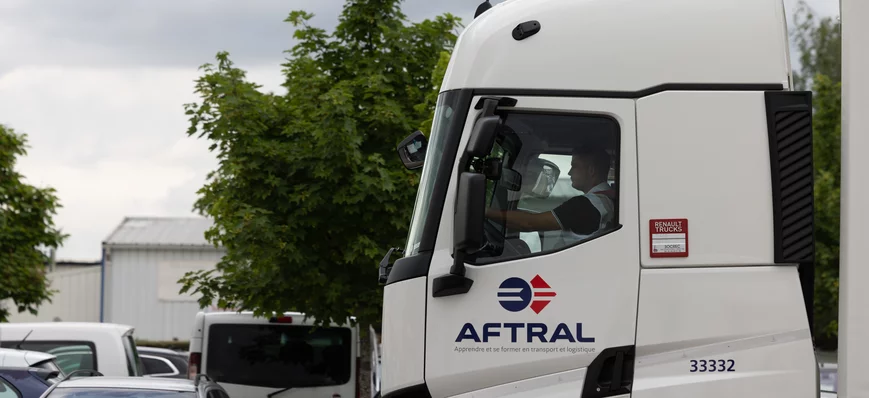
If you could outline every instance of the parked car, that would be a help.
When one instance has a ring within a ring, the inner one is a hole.
[[[6,367],[0,366],[0,398],[38,398],[53,384],[60,381],[59,375],[59,371],[33,367]]]
[[[220,384],[232,395],[247,398],[264,398],[279,395],[282,391],[293,390],[286,395],[298,398],[339,397],[357,397],[357,386],[359,382],[360,343],[358,326],[351,326],[349,318],[345,324],[333,324],[315,328],[313,319],[296,312],[270,317],[254,317],[251,312],[199,312],[196,317],[190,342],[189,375],[206,374]]]
[[[44,369],[48,371],[57,371],[62,378],[64,375],[61,369],[55,361],[57,356],[47,353],[35,351],[5,348],[0,348],[0,367],[13,368],[11,367],[24,368],[37,368]]]
[[[108,376],[142,376],[141,366],[134,340],[134,328],[124,325],[104,323],[53,322],[38,322],[34,323],[0,323],[0,347],[8,348],[18,346],[22,349],[48,353],[56,356],[56,362],[65,374],[81,369],[96,370]]]
[[[157,377],[180,378],[184,379],[188,378],[188,357],[186,353],[179,352],[169,349],[153,347],[137,346],[137,350],[143,366],[143,375],[150,377]]]
[[[131,377],[108,377],[97,374],[91,377],[68,378],[52,385],[40,398],[102,397],[108,398],[115,397],[158,398],[230,398],[229,394],[217,383],[202,374],[194,380],[182,379]]]

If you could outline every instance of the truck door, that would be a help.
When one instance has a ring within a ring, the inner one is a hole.
[[[475,97],[472,101],[453,170],[455,175],[450,184],[428,276],[425,347],[425,382],[434,397],[474,392],[476,397],[505,395],[523,391],[530,396],[563,393],[582,398],[628,396],[632,377],[639,276],[639,246],[635,102],[631,99],[516,96],[505,93],[505,97]],[[458,256],[464,265],[464,275],[455,272],[454,241],[476,222],[483,222],[482,236],[470,236],[465,242],[480,243]],[[488,127],[495,126],[491,146],[476,133]],[[492,149],[483,156],[469,156],[466,151],[481,146]],[[468,190],[482,192],[485,184],[485,198],[466,199]],[[465,179],[473,180],[476,173],[476,189],[459,182]]]

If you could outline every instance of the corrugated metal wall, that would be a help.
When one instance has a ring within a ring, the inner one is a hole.
[[[180,249],[134,249],[122,248],[110,249],[107,253],[109,260],[106,261],[106,294],[104,306],[104,322],[125,324],[134,326],[137,339],[156,340],[189,340],[195,314],[199,311],[199,306],[194,297],[177,296],[177,292],[181,289],[181,285],[176,282],[186,268],[213,268],[220,260],[225,252],[210,247]],[[177,297],[167,297],[174,293]],[[161,286],[160,279],[164,281]]]
[[[101,271],[99,266],[68,270],[57,270],[46,275],[51,289],[56,290],[52,298],[52,303],[45,302],[38,309],[38,315],[33,315],[28,312],[18,313],[12,301],[7,299],[3,303],[4,307],[10,309],[11,314],[9,322],[50,322],[58,318],[62,321],[87,322],[99,322],[100,285]]]

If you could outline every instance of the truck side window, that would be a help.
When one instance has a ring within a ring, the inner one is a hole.
[[[471,262],[481,264],[525,257],[559,250],[583,243],[612,231],[619,227],[618,208],[618,183],[619,125],[613,118],[596,115],[576,115],[515,112],[508,115],[489,158],[500,159],[502,172],[499,180],[489,182],[486,194],[487,207],[485,228],[486,246]]]

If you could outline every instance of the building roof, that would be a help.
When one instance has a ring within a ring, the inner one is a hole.
[[[200,217],[126,217],[120,225],[104,240],[103,244],[109,246],[132,246],[155,247],[169,246],[182,247],[214,247],[211,243],[207,241],[204,234],[213,224],[212,220]]]

